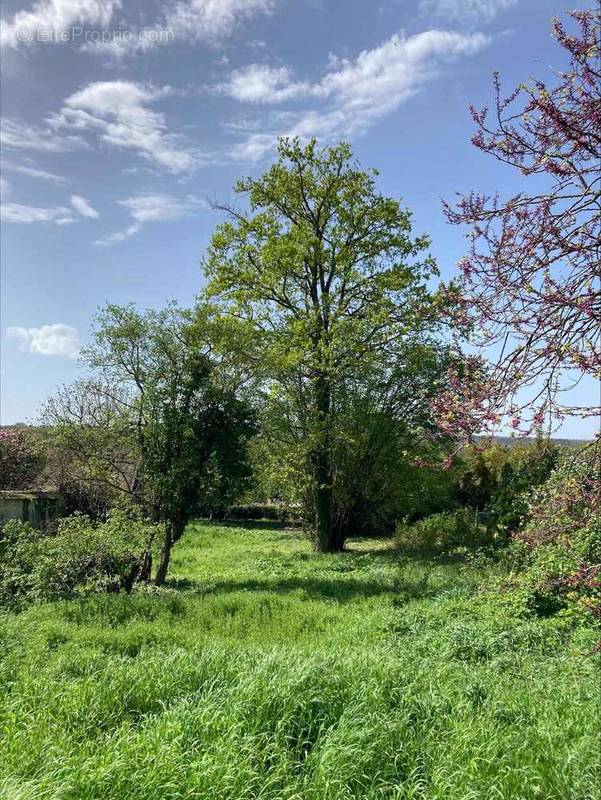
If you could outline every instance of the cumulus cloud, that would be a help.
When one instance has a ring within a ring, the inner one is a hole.
[[[21,350],[32,353],[53,356],[61,356],[73,359],[77,357],[80,348],[79,333],[77,329],[71,326],[60,323],[56,323],[39,327],[28,327],[12,326],[7,328],[6,334],[8,338],[16,339],[19,343]]]
[[[189,216],[206,207],[205,201],[193,195],[188,195],[184,198],[179,198],[172,195],[160,193],[141,193],[117,202],[122,206],[127,209],[133,222],[124,229],[94,242],[98,245],[109,245],[121,242],[140,232],[146,223],[176,220]]]
[[[289,91],[291,96],[309,96],[321,98],[327,101],[325,108],[301,112],[293,125],[287,129],[253,134],[235,149],[234,155],[243,159],[256,160],[272,147],[277,135],[297,136],[304,138],[315,136],[323,140],[351,136],[364,131],[382,117],[394,111],[405,101],[438,76],[442,65],[463,56],[472,55],[488,43],[488,38],[480,33],[467,34],[440,30],[430,30],[410,37],[394,36],[372,50],[364,50],[354,59],[332,59],[330,67],[319,83],[309,84],[290,80],[287,85],[285,73],[279,73],[279,82],[274,86],[273,81],[253,90],[249,97],[238,91],[239,99],[267,102],[276,102]],[[239,74],[230,76],[229,86],[241,85]]]
[[[0,221],[7,223],[23,223],[50,222],[61,225],[69,224],[74,221],[70,209],[64,206],[48,207],[40,207],[17,203],[9,202],[3,202],[0,208]]]
[[[474,25],[491,22],[494,17],[499,13],[506,10],[515,4],[518,0],[421,0],[419,7],[421,15],[445,19],[455,23]]]
[[[172,92],[170,87],[157,88],[128,81],[120,80],[95,82],[67,98],[61,111],[48,119],[54,130],[71,130],[81,132],[95,132],[103,142],[111,146],[134,150],[143,158],[174,173],[179,173],[189,169],[201,160],[200,155],[185,146],[180,137],[168,131],[165,115],[147,106]]]
[[[78,195],[72,195],[70,199],[71,204],[76,211],[83,216],[89,218],[98,218],[99,214],[88,202],[86,199]]]
[[[30,11],[20,10],[10,20],[0,19],[0,44],[4,47],[16,48],[20,45],[33,43],[48,35],[55,41],[58,34],[69,30],[76,24],[92,26],[107,26],[113,17],[114,11],[121,6],[121,0],[39,0]]]

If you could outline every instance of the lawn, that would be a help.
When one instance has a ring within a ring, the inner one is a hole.
[[[482,561],[407,559],[386,540],[350,541],[347,554],[316,556],[301,533],[258,524],[248,528],[194,524],[176,548],[170,588],[127,596],[107,595],[35,607],[1,618],[0,796],[5,800],[169,800],[173,798],[304,800],[422,798],[426,800],[580,800],[598,798],[599,660],[591,654],[596,632],[565,619],[533,617],[515,595],[486,589],[497,578],[494,567]]]

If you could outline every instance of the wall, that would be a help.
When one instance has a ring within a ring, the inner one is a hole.
[[[49,492],[19,492],[1,491],[0,496],[0,524],[11,519],[18,519],[29,522],[36,527],[40,527],[59,516],[61,512],[61,500],[58,494]]]

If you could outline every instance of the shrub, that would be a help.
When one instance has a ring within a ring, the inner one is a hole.
[[[29,523],[16,520],[10,520],[2,526],[0,533],[0,605],[5,606],[17,605],[25,597],[34,597],[36,593],[36,580],[33,570],[38,558],[43,534],[40,530],[32,527]]]
[[[560,452],[559,447],[548,440],[540,438],[530,447],[517,447],[508,453],[508,459],[501,469],[490,507],[496,528],[500,535],[509,540],[511,533],[519,531],[528,517],[528,498],[533,490],[547,481],[557,464]]]
[[[456,503],[460,506],[467,506],[490,513],[498,538],[508,542],[511,534],[522,527],[527,516],[529,495],[532,490],[546,481],[557,464],[560,448],[548,439],[539,436],[534,442],[509,447],[487,442],[467,447],[453,468],[454,487],[453,492]]]
[[[521,550],[525,569],[524,582],[531,591],[531,603],[540,613],[549,613],[568,606],[588,607],[601,616],[601,534],[598,512],[601,496],[601,483],[598,478],[601,461],[601,451],[598,440],[595,445],[575,454],[566,454],[547,482],[531,494],[528,510],[528,521],[523,530],[513,537]]]
[[[130,592],[159,532],[159,526],[133,519],[122,511],[113,511],[105,522],[95,523],[87,517],[79,514],[60,520],[55,532],[34,530],[29,524],[12,520],[4,525],[0,542],[0,602],[6,605],[18,605],[38,600],[55,600],[91,591],[117,592],[123,590]]]
[[[404,522],[398,524],[396,530],[396,539],[399,547],[408,551],[439,554],[448,553],[458,548],[480,548],[493,543],[492,539],[484,527],[478,523],[475,512],[470,509],[461,509],[454,512],[447,512],[431,515],[410,525]]]

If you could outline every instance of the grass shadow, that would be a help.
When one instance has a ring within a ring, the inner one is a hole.
[[[169,588],[204,596],[214,596],[240,592],[259,593],[271,593],[279,595],[285,595],[302,592],[305,597],[312,600],[333,601],[344,603],[359,599],[388,596],[395,598],[402,603],[411,599],[418,600],[434,598],[447,590],[448,586],[431,584],[429,571],[425,571],[417,577],[397,575],[386,581],[369,579],[314,577],[286,577],[261,578],[241,580],[226,580],[204,584],[200,581],[186,578],[174,578],[168,581]]]
[[[346,602],[358,598],[366,598],[385,595],[396,591],[394,586],[371,580],[316,578],[283,578],[277,577],[272,579],[253,579],[242,581],[227,581],[219,582],[212,587],[211,594],[226,593],[239,591],[260,592],[266,592],[280,594],[286,594],[301,591],[310,599],[325,600],[335,600],[341,602]]]

